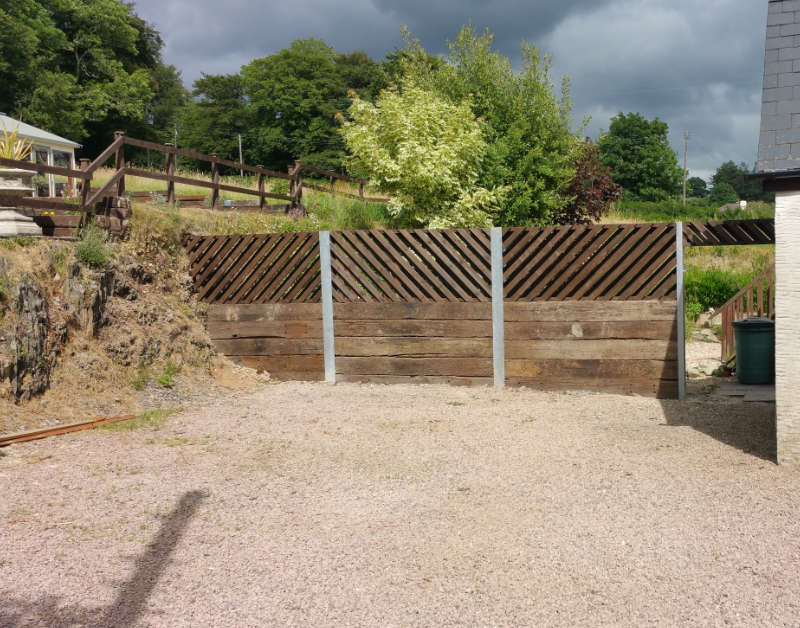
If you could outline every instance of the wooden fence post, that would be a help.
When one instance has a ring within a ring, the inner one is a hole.
[[[85,215],[87,209],[87,204],[91,188],[92,174],[82,180],[81,191],[81,208]],[[88,158],[80,158],[80,169],[84,171],[88,170],[91,162]]]
[[[295,192],[296,196],[293,200],[292,204],[293,208],[301,204],[302,198],[303,189],[302,182],[302,165],[299,160],[295,160],[296,189]]]
[[[491,256],[491,282],[492,304],[493,352],[493,364],[494,386],[500,388],[504,387],[505,381],[504,326],[504,295],[502,227],[492,227],[490,232]]]
[[[214,186],[212,189],[211,206],[212,209],[216,209],[219,196],[219,173],[217,160],[218,156],[215,152],[211,154],[212,160],[211,159],[212,173],[212,182]]]
[[[265,176],[263,171],[259,171],[258,180],[259,204],[259,209],[263,212],[265,208]],[[262,169],[265,167],[262,165],[258,165],[257,168]]]
[[[117,171],[121,170],[125,167],[124,158],[124,144],[121,144],[117,149],[115,157],[115,168]],[[117,184],[117,196],[123,196],[125,192],[125,178],[123,173]],[[115,131],[115,141],[124,137],[124,131]]]
[[[169,178],[167,185],[167,202],[170,207],[174,207],[175,203],[175,187],[173,178],[175,174],[175,154],[173,150],[168,150],[167,155],[166,172]],[[166,143],[165,146],[171,149],[175,146],[171,143]]]
[[[676,321],[677,325],[677,356],[678,398],[682,400],[686,395],[686,375],[685,352],[685,308],[684,287],[683,222],[675,222],[676,234],[676,263],[677,283],[676,287],[677,303]]]
[[[363,180],[359,180],[359,193],[358,191],[359,197],[363,200],[364,198],[364,182]]]

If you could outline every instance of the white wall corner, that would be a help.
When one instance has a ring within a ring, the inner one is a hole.
[[[775,230],[776,236],[775,256],[776,270],[775,310],[776,314],[776,345],[775,350],[776,370],[776,431],[778,463],[800,467],[800,373],[797,360],[800,355],[800,254],[800,190],[793,192],[780,192],[776,194]]]

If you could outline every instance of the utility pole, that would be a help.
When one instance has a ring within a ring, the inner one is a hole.
[[[238,135],[239,158],[239,163],[243,165],[242,146],[242,141],[241,134]],[[240,168],[240,177],[243,177],[243,169]]]
[[[684,208],[686,205],[686,198],[687,176],[687,160],[688,154],[689,132],[685,130],[685,148],[684,153],[683,176],[683,202]]]

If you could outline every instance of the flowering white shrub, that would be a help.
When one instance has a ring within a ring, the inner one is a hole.
[[[342,127],[342,134],[351,155],[348,159],[348,168],[353,174],[370,179],[384,192],[390,195],[389,212],[402,226],[443,228],[491,226],[490,213],[498,208],[506,191],[502,188],[487,190],[477,185],[481,161],[486,149],[480,121],[475,119],[468,99],[456,106],[418,87],[408,86],[401,91],[394,87],[384,90],[373,105],[351,93],[352,103]]]

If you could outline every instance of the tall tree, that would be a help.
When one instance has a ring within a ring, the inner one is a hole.
[[[699,177],[692,177],[687,180],[688,194],[690,197],[701,198],[707,197],[709,192],[708,190],[706,181]]]
[[[732,161],[728,161],[720,165],[712,177],[712,188],[724,183],[730,185],[736,192],[740,199],[751,200],[759,200],[762,196],[762,189],[761,182],[757,180],[753,180],[746,177],[751,171],[745,163],[736,164]]]
[[[683,173],[678,165],[676,153],[671,149],[668,140],[668,125],[657,118],[649,120],[638,113],[620,114],[611,119],[609,131],[600,137],[599,142],[602,163],[611,170],[614,180],[630,194],[643,200],[663,200],[678,192]]]
[[[216,153],[223,158],[238,161],[238,135],[242,133],[247,163],[261,163],[249,132],[251,118],[245,97],[243,79],[239,74],[223,75],[204,75],[194,82],[193,99],[186,107],[177,123],[179,145],[207,154]]]
[[[157,32],[134,13],[131,5],[115,0],[16,0],[0,4],[0,81],[3,85],[0,104],[6,112],[51,131],[85,143],[84,153],[91,155],[108,143],[116,129],[131,130],[151,138],[157,135],[156,120],[166,125],[186,99],[176,68],[162,64],[160,53],[163,44]]]
[[[295,40],[288,48],[268,57],[254,60],[242,68],[243,85],[252,110],[254,123],[253,132],[262,163],[275,169],[284,169],[291,160],[298,158],[323,167],[337,166],[343,145],[334,125],[334,115],[343,109],[346,102],[346,87],[337,73],[335,51],[320,39]]]

